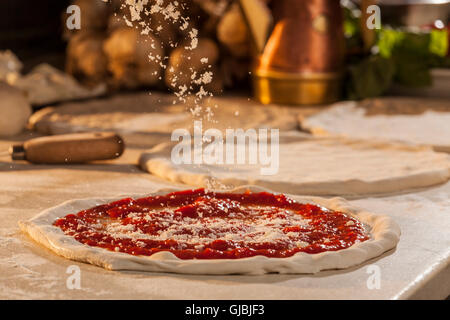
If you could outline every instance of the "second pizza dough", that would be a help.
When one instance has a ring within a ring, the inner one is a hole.
[[[185,104],[178,101],[170,94],[140,92],[138,93],[120,94],[110,97],[87,101],[66,103],[56,107],[44,108],[34,114],[30,119],[30,125],[34,130],[46,134],[60,134],[78,132],[101,131],[115,131],[123,136],[127,144],[147,148],[159,143],[170,141],[170,135],[176,128],[183,128],[191,131],[195,120],[202,120],[204,129],[215,128],[222,130],[229,128],[277,128],[281,130],[295,130],[298,126],[297,111],[292,108],[273,106],[262,106],[245,98],[233,97],[214,97],[206,98],[201,103],[201,112],[197,115],[193,116],[189,106],[194,104]]]
[[[171,151],[175,144],[162,144],[141,155],[140,164],[143,169],[157,176],[171,181],[199,187],[229,188],[249,184],[270,188],[278,192],[297,194],[322,195],[337,195],[349,197],[405,192],[412,189],[425,187],[445,182],[450,178],[450,158],[447,154],[434,152],[428,148],[359,140],[351,140],[340,138],[282,138],[279,147],[279,169],[275,175],[261,175],[261,165],[240,165],[174,164],[171,159]]]
[[[305,119],[301,119],[301,127],[319,136],[334,135],[364,139],[382,139],[431,146],[438,152],[450,152],[450,102],[438,100],[422,100],[416,101],[404,98],[386,98],[370,100],[361,103],[351,102],[339,103],[335,106]]]

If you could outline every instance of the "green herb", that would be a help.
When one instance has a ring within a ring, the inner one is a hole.
[[[431,85],[432,81],[430,73],[431,68],[441,65],[447,53],[448,47],[447,32],[444,30],[433,30],[427,33],[420,33],[406,32],[401,30],[383,29],[379,33],[379,39],[377,45],[381,57],[388,59],[392,59],[396,67],[396,71],[394,77],[395,82],[406,86],[415,87],[419,87]]]
[[[447,30],[432,30],[428,32],[415,32],[383,28],[377,32],[377,42],[372,51],[376,52],[368,56],[361,56],[349,63],[346,86],[348,98],[353,99],[360,99],[382,95],[387,91],[393,82],[410,87],[420,87],[432,85],[432,80],[430,70],[436,67],[448,67],[450,62],[447,56],[448,49],[448,37]]]
[[[391,85],[395,72],[395,66],[392,60],[384,58],[378,55],[370,56],[359,62],[349,66],[348,71],[348,79],[346,82],[346,89],[348,98],[354,100],[362,99],[370,97],[374,97],[382,95]]]

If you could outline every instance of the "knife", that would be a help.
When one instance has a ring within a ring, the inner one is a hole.
[[[91,132],[89,133],[81,133],[57,135],[35,138],[29,140],[23,143],[12,145],[9,150],[12,160],[25,160],[37,164],[68,164],[83,163],[98,160],[106,160],[120,157],[123,153],[125,146],[122,138],[117,134],[113,132]]]

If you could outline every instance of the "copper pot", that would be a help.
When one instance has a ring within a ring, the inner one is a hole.
[[[274,27],[265,45],[256,61],[253,73],[253,81],[255,97],[263,103],[304,104],[316,104],[329,103],[339,99],[341,92],[341,79],[344,56],[344,37],[342,23],[342,11],[338,0],[275,0],[272,7]],[[241,5],[247,20],[254,19],[245,7],[253,0],[241,0]],[[257,25],[249,23],[250,27]]]

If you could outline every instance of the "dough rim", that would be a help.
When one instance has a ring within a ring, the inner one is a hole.
[[[172,148],[172,143],[162,143],[142,153],[139,160],[139,164],[142,169],[165,180],[197,187],[215,186],[216,183],[230,188],[249,185],[256,185],[263,188],[272,189],[278,192],[299,195],[308,194],[318,196],[338,196],[355,199],[367,196],[378,196],[400,194],[423,188],[437,185],[447,182],[450,177],[450,161],[445,160],[448,165],[444,166],[444,160],[440,160],[441,164],[432,168],[428,167],[428,171],[397,176],[397,175],[374,180],[361,178],[341,179],[334,179],[326,181],[310,182],[270,181],[261,178],[251,179],[239,177],[215,177],[209,173],[199,173],[173,164],[167,156],[167,150]],[[349,145],[356,144],[368,148],[417,152],[436,152],[436,157],[440,154],[427,147],[395,142],[390,142],[379,140],[370,141],[362,139],[352,139],[341,137],[316,137],[308,138],[304,137],[296,141],[334,141],[343,145]],[[297,142],[293,139],[287,141],[287,143]],[[441,154],[442,159],[448,156],[445,154]]]
[[[123,198],[124,197],[102,198],[94,198],[70,200],[59,205],[45,210],[30,220],[24,221],[19,221],[20,228],[34,240],[59,255],[71,260],[92,264],[110,270],[161,272],[186,274],[209,275],[241,274],[252,275],[259,275],[269,273],[292,274],[312,274],[323,270],[338,269],[344,269],[361,264],[368,260],[377,257],[396,246],[400,238],[400,228],[391,217],[384,215],[376,215],[351,205],[345,200],[341,198],[324,199],[320,197],[287,195],[297,201],[310,202],[324,206],[330,209],[342,211],[360,220],[368,229],[372,239],[355,244],[346,249],[315,254],[309,254],[301,252],[287,258],[270,258],[263,256],[258,256],[240,259],[184,260],[178,258],[170,252],[160,252],[151,256],[135,256],[124,253],[110,251],[103,248],[93,247],[79,243],[73,238],[64,234],[62,230],[52,225],[54,220],[71,212],[77,212],[84,209]],[[248,190],[255,192],[265,191],[275,193],[270,190],[254,186],[243,186],[230,191],[238,193]],[[164,189],[145,195],[132,195],[133,198],[160,195],[179,190],[175,188]]]

